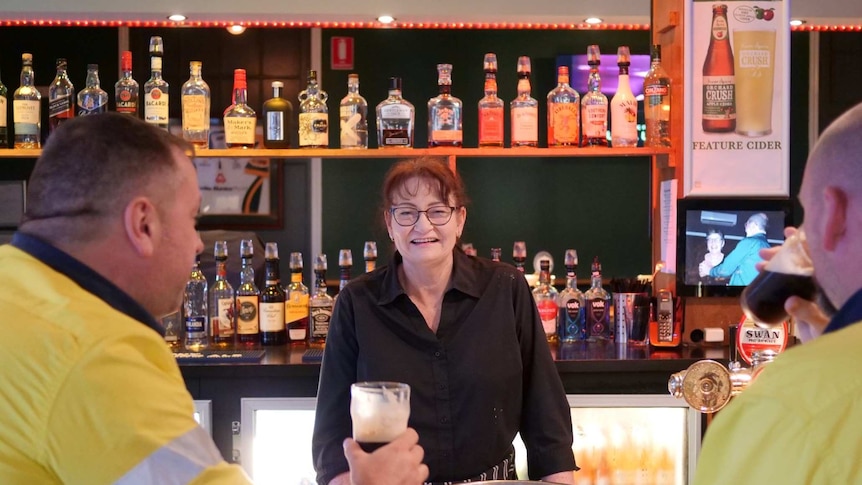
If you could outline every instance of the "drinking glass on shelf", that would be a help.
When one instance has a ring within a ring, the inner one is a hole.
[[[359,382],[351,385],[351,397],[350,410],[353,426],[353,437],[366,452],[371,452],[395,439],[406,430],[410,412],[410,388],[408,384],[396,382]]]

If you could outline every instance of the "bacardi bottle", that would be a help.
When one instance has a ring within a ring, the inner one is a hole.
[[[280,283],[280,275],[278,249],[277,244],[273,242],[268,242],[265,247],[265,286],[261,294],[260,303],[260,314],[261,342],[264,346],[273,345],[284,345],[287,341],[287,334],[285,326],[285,292]]]
[[[552,342],[557,341],[557,320],[558,308],[557,304],[558,292],[551,283],[550,278],[550,261],[543,258],[540,262],[540,271],[538,284],[532,291],[533,297],[537,306],[540,317],[547,341]]]
[[[299,148],[327,148],[329,143],[327,104],[328,94],[318,86],[317,74],[316,70],[309,70],[307,81],[307,88],[299,93],[300,108],[299,121]]]
[[[211,340],[214,345],[221,347],[225,347],[233,343],[236,331],[235,293],[233,288],[227,280],[227,266],[228,250],[226,241],[216,241],[214,247],[214,257],[216,265],[216,278],[214,284],[209,290],[209,305]]]
[[[341,100],[339,113],[340,117],[340,142],[341,148],[354,149],[364,149],[368,148],[367,108],[367,101],[359,93],[359,78],[358,74],[350,74],[348,77],[348,94]]]
[[[646,125],[646,139],[645,146],[652,147],[671,147],[670,131],[671,109],[670,105],[671,85],[670,77],[661,65],[661,46],[656,44],[651,46],[651,66],[644,80],[644,110]]]
[[[290,255],[290,263],[291,281],[286,290],[285,321],[288,334],[288,338],[291,344],[304,344],[308,338],[309,316],[309,290],[302,280],[303,264],[302,253],[293,251]]]
[[[184,139],[194,145],[196,149],[207,149],[209,145],[211,97],[211,89],[202,77],[202,63],[198,61],[189,61],[190,77],[183,85],[181,89],[182,123],[182,135]]]
[[[326,341],[333,308],[334,300],[327,292],[325,276],[327,268],[327,259],[325,254],[319,254],[316,259],[314,264],[315,284],[315,290],[309,302],[310,308],[310,327],[309,344],[314,347],[323,347]]]
[[[184,345],[187,349],[195,351],[208,347],[208,283],[200,268],[200,257],[198,254],[185,288],[183,298]]]
[[[561,342],[566,343],[586,340],[585,315],[585,296],[577,287],[576,269],[578,262],[578,257],[575,249],[566,249],[564,263],[567,275],[566,287],[558,296],[558,336]]]
[[[610,327],[610,320],[611,296],[602,286],[601,265],[597,256],[595,257],[591,269],[591,288],[585,293],[586,307],[586,315],[587,337],[591,340],[608,340],[611,338]]]
[[[88,71],[85,86],[78,94],[77,99],[77,116],[84,116],[98,114],[107,112],[108,108],[108,93],[101,88],[98,73],[98,64],[88,64]]]
[[[233,104],[226,108],[223,116],[225,129],[225,147],[230,148],[253,148],[255,144],[256,122],[256,112],[247,104],[247,82],[245,69],[234,69],[234,89]]]
[[[619,46],[617,63],[619,68],[618,88],[611,102],[611,135],[613,147],[635,147],[638,143],[637,118],[638,112],[638,102],[631,90],[629,78],[630,55],[629,46]]]
[[[20,84],[13,94],[14,148],[29,149],[37,149],[41,147],[41,114],[40,110],[41,104],[41,95],[34,85],[33,59],[31,53],[22,53],[22,69],[20,77]]]
[[[115,103],[117,112],[129,114],[136,117],[138,116],[139,91],[139,84],[132,76],[132,54],[129,50],[121,52],[121,67],[122,75],[115,85]]]
[[[48,94],[49,134],[63,123],[73,118],[75,114],[75,90],[72,82],[69,80],[67,72],[67,61],[63,58],[58,58],[56,62],[56,74],[54,79],[49,87]]]
[[[248,346],[254,346],[260,343],[259,307],[260,299],[260,292],[255,283],[255,276],[253,264],[253,256],[254,248],[252,239],[241,240],[240,246],[241,260],[240,285],[237,289],[236,307],[237,311],[237,339],[240,344]]]
[[[263,144],[265,148],[276,149],[285,149],[290,148],[291,144],[290,138],[292,131],[293,106],[288,100],[283,97],[283,90],[284,84],[280,81],[274,81],[271,83],[272,91],[272,98],[265,101],[262,108],[263,120]]]
[[[169,129],[169,84],[162,78],[162,58],[164,54],[164,49],[162,38],[158,36],[154,36],[150,38],[149,49],[151,57],[151,75],[144,85],[144,120],[161,128],[167,130]]]
[[[531,68],[530,58],[522,55],[518,59],[517,70],[518,74],[517,97],[510,103],[511,117],[511,147],[538,147],[538,101],[531,96],[531,86],[530,82]]]
[[[580,140],[580,96],[569,84],[569,67],[560,65],[557,70],[557,86],[547,94],[548,120],[548,147],[578,147]]]
[[[608,145],[607,136],[608,101],[606,96],[601,91],[601,79],[599,73],[599,68],[601,61],[601,55],[598,45],[589,45],[587,50],[589,70],[588,91],[583,97],[581,105],[582,109],[583,137],[582,145],[586,147]]]
[[[483,65],[485,74],[484,97],[478,102],[479,122],[478,147],[504,147],[504,101],[498,97],[498,90],[496,77],[498,69],[496,54],[492,53],[485,54]]]
[[[713,8],[712,26],[710,32],[710,41],[703,67],[702,75],[703,83],[702,126],[704,132],[720,133],[735,131],[736,125],[735,80],[733,55],[729,37],[729,30],[727,16],[727,4],[715,4]]]
[[[379,103],[376,108],[377,116],[378,148],[404,148],[413,146],[413,140],[415,109],[413,105],[402,97],[402,83],[400,77],[391,77],[389,83],[388,98]]]
[[[462,122],[462,116],[463,106],[461,100],[451,95],[451,80],[452,64],[437,64],[439,95],[428,100],[428,147],[434,147],[445,146],[460,147],[463,141]]]

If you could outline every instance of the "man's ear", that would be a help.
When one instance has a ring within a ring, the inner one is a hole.
[[[152,255],[154,251],[154,245],[155,238],[159,229],[159,221],[156,209],[152,202],[147,197],[136,197],[129,202],[123,212],[123,221],[125,232],[131,246],[142,256],[148,257]]]
[[[829,251],[833,251],[837,247],[846,231],[846,227],[848,204],[848,198],[846,193],[840,188],[833,186],[829,186],[824,189],[823,194],[824,207],[823,216],[823,224],[824,230],[822,242],[823,248]]]

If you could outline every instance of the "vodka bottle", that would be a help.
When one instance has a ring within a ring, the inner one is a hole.
[[[77,100],[77,116],[83,116],[104,113],[108,111],[108,93],[101,88],[98,73],[98,64],[89,64],[85,87],[78,93]]]
[[[185,338],[184,345],[187,349],[195,351],[208,347],[208,286],[207,281],[200,268],[200,258],[198,254],[185,288],[183,298],[183,317]]]
[[[586,340],[585,318],[585,296],[577,287],[576,269],[578,262],[576,249],[567,249],[565,253],[564,262],[567,274],[566,288],[560,292],[558,299],[558,323],[557,330],[560,341],[565,343]]]
[[[341,100],[339,113],[340,117],[340,148],[357,149],[363,149],[368,148],[368,142],[367,101],[359,93],[359,78],[358,74],[350,74],[348,77],[348,94]]]
[[[593,340],[609,340],[611,336],[610,329],[610,320],[611,296],[602,286],[601,265],[597,256],[595,257],[591,269],[592,273],[591,278],[591,288],[585,292],[586,308],[585,312],[586,316],[587,337]]]

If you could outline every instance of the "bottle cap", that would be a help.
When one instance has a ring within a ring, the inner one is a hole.
[[[399,90],[399,92],[402,88],[402,81],[400,77],[393,77],[389,78],[389,90]]]
[[[487,53],[484,57],[484,72],[497,72],[497,59],[496,54],[492,53]]]
[[[289,265],[292,270],[302,270],[303,266],[302,253],[300,252],[291,252],[289,258]]]
[[[376,241],[367,241],[364,243],[363,256],[365,260],[372,260],[372,259],[376,260],[377,256],[377,246]]]
[[[315,260],[313,269],[316,271],[323,271],[327,270],[327,258],[326,254],[322,253],[318,254]]]
[[[252,258],[254,250],[253,241],[250,239],[242,239],[240,245],[240,253],[242,258]]]
[[[352,261],[352,251],[349,249],[341,249],[339,252],[339,261],[338,263],[340,267],[347,267],[352,266],[353,262]]]
[[[517,72],[520,74],[524,74],[529,75],[531,72],[531,62],[529,56],[519,56],[517,63]]]
[[[132,55],[131,51],[123,51],[121,54],[121,70],[131,70],[132,62]]]
[[[617,53],[617,64],[622,66],[626,66],[630,65],[630,51],[628,46],[619,46]]]
[[[279,81],[274,81],[271,83],[271,87],[274,88],[283,88],[284,86],[283,82]]]
[[[88,71],[98,71],[98,64],[88,64],[87,67]]]
[[[265,246],[265,259],[278,259],[278,248],[277,243],[273,242],[267,242]]]
[[[657,44],[653,44],[651,47],[651,59],[655,60],[661,58],[661,45]]]
[[[578,266],[578,257],[576,249],[566,249],[564,257],[564,266]]]
[[[217,260],[223,260],[227,259],[228,255],[227,241],[216,241],[214,244],[214,258]]]
[[[438,76],[438,85],[451,85],[452,64],[437,64]]]
[[[22,53],[22,61],[25,63],[32,63],[32,54],[28,53]]]
[[[598,45],[589,45],[587,49],[588,63],[590,65],[599,65],[601,62],[601,56],[600,49]]]
[[[245,69],[234,69],[234,89],[243,89],[247,88],[247,84],[246,71]]]
[[[309,82],[313,80],[316,81],[317,79],[317,72],[314,70],[309,70],[307,79],[308,79]]]
[[[202,62],[200,61],[190,61],[189,64],[190,68],[195,68],[200,69],[202,65]]]
[[[149,51],[150,55],[155,56],[164,56],[164,47],[162,37],[158,36],[151,36],[149,43]]]
[[[352,73],[348,75],[348,81],[351,82],[358,82],[359,80],[359,75],[355,73]]]
[[[56,67],[59,69],[66,69],[67,67],[67,60],[64,58],[58,58],[56,61]]]

